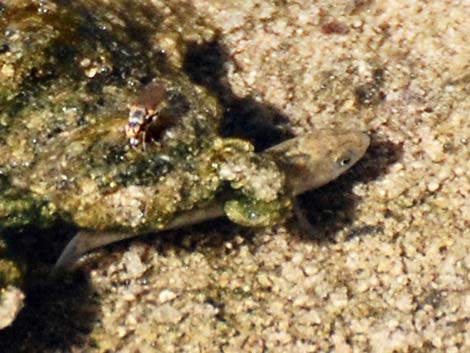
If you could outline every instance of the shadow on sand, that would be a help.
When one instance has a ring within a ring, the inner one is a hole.
[[[29,269],[25,275],[23,289],[25,296],[24,307],[12,325],[0,331],[0,351],[5,353],[28,352],[47,352],[54,351],[65,352],[69,350],[71,346],[79,345],[85,341],[96,315],[97,306],[92,298],[92,293],[83,275],[78,273],[58,279],[50,277],[50,270],[60,250],[58,246],[70,231],[66,226],[41,231],[33,229],[23,230],[20,237],[12,232],[7,237],[11,251],[26,260],[25,268]],[[11,241],[14,237],[15,241]]]
[[[57,280],[51,280],[47,274],[58,255],[65,238],[62,233],[62,238],[54,243],[47,239],[49,246],[30,244],[25,247],[31,254],[33,268],[26,281],[27,285],[24,289],[26,296],[26,305],[12,326],[0,332],[0,352],[45,352],[54,351],[65,352],[70,351],[70,347],[83,344],[96,317],[98,306],[84,276],[78,274]],[[220,130],[222,135],[239,137],[250,140],[255,146],[257,150],[261,150],[292,136],[288,118],[273,107],[261,104],[249,97],[240,98],[234,95],[227,82],[224,66],[226,56],[222,47],[218,41],[201,45],[190,44],[185,62],[184,69],[195,83],[205,86],[217,96],[223,108],[223,122]],[[354,210],[358,199],[351,191],[355,182],[373,180],[386,172],[388,166],[401,157],[401,147],[376,139],[372,136],[372,144],[365,158],[351,171],[334,182],[320,189],[307,193],[301,197],[301,204],[307,211],[307,215],[319,235],[305,241],[334,241],[335,233],[354,219]],[[169,241],[164,247],[183,247],[184,240],[180,239],[179,232],[172,232],[160,238],[162,242]],[[211,241],[198,236],[189,240],[196,242],[192,246],[223,246],[223,240]],[[358,236],[380,230],[373,227],[353,230],[348,238]],[[203,229],[213,229],[213,224],[197,226]],[[224,221],[216,221],[224,227],[230,225]],[[34,240],[40,244],[40,238],[35,233]],[[227,237],[234,233],[229,231]],[[29,237],[21,237],[26,241]],[[380,163],[376,162],[380,156]]]
[[[190,45],[186,59],[185,69],[194,82],[204,86],[219,98],[224,111],[221,134],[225,136],[239,137],[250,140],[255,146],[258,151],[271,146],[292,136],[288,117],[271,106],[258,103],[250,97],[241,98],[234,95],[227,82],[224,66],[226,55],[219,41],[201,45]],[[403,147],[381,139],[371,133],[371,144],[364,158],[347,173],[331,183],[317,190],[308,192],[300,197],[300,202],[315,230],[315,234],[306,237],[311,240],[322,241],[334,241],[336,233],[352,221],[355,215],[355,206],[359,199],[351,191],[354,184],[358,182],[366,182],[378,178],[387,172],[389,166],[401,158]],[[358,236],[380,231],[380,226],[352,229],[347,239]]]

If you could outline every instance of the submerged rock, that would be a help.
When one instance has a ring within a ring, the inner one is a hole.
[[[20,261],[16,260],[9,255],[7,245],[3,238],[3,234],[0,233],[0,330],[8,326],[9,326],[23,306],[24,294],[19,287],[22,283],[24,270],[20,264]]]
[[[12,323],[16,316],[23,306],[24,295],[21,290],[17,288],[12,286],[8,286],[7,288],[1,290],[0,295],[0,330],[8,326]]]
[[[26,1],[5,1],[0,4],[0,233],[0,291],[22,285],[24,278],[21,264],[34,260],[21,258],[28,252],[19,251],[24,230],[47,230],[59,222],[76,227],[99,229],[118,229],[149,230],[162,224],[175,212],[212,197],[220,182],[211,174],[210,159],[203,151],[215,157],[212,142],[217,138],[220,110],[215,98],[202,88],[192,83],[180,69],[186,49],[185,42],[189,40],[197,42],[212,39],[214,32],[187,9],[170,7],[162,3],[116,1]],[[167,90],[165,106],[160,113],[172,121],[158,144],[152,143],[143,148],[131,148],[124,131],[127,121],[127,106],[151,80],[158,80]],[[52,246],[41,242],[42,247]]]
[[[218,127],[219,112],[215,99],[193,84],[179,71],[168,64],[158,43],[174,39],[175,28],[168,28],[154,7],[151,18],[144,4],[126,8],[124,2],[113,2],[112,7],[85,2],[60,2],[37,5],[32,1],[4,8],[2,27],[5,50],[0,56],[0,74],[4,75],[0,92],[2,130],[0,136],[0,158],[1,172],[4,178],[0,218],[3,226],[47,225],[58,217],[69,220],[80,226],[100,229],[122,224],[119,218],[128,220],[124,227],[142,224],[139,199],[153,197],[157,189],[150,187],[176,169],[192,174],[196,155],[214,138]],[[139,89],[155,77],[166,87],[168,98],[164,114],[175,121],[168,136],[158,147],[149,146],[146,151],[130,149],[122,131],[126,123],[126,106]],[[163,214],[174,212],[174,190],[188,192],[192,186],[177,185],[170,180],[160,193],[169,192],[168,199],[162,199],[167,209]],[[119,214],[105,214],[110,208],[116,210]],[[180,180],[178,184],[188,184],[191,180]],[[204,180],[196,180],[202,186],[206,185]]]
[[[200,87],[195,85],[173,65],[169,64],[159,43],[174,40],[176,29],[165,26],[166,18],[156,12],[148,17],[144,3],[127,10],[124,2],[113,2],[112,7],[95,4],[99,10],[93,10],[91,2],[53,2],[39,6],[25,2],[21,5],[5,7],[1,29],[5,35],[2,39],[6,48],[0,56],[0,71],[10,75],[11,81],[3,80],[1,104],[0,165],[3,178],[0,211],[2,227],[45,226],[59,218],[85,228],[145,231],[158,229],[176,212],[189,209],[214,197],[225,177],[217,173],[223,163],[237,163],[239,172],[246,166],[252,175],[258,161],[251,147],[233,148],[236,144],[217,138],[220,110],[215,99]],[[166,88],[166,98],[159,115],[172,122],[155,143],[131,149],[124,133],[127,120],[127,106],[143,87],[153,79]],[[263,173],[280,174],[273,163]],[[235,189],[248,184],[246,180],[233,185]],[[246,157],[227,156],[227,150]],[[273,195],[283,188],[280,181]],[[173,50],[185,52],[182,44]]]
[[[220,110],[216,99],[205,90],[191,82],[179,68],[186,49],[184,40],[201,41],[212,38],[213,31],[205,27],[189,12],[181,8],[174,10],[164,4],[154,5],[144,1],[131,4],[123,0],[108,3],[97,1],[7,1],[1,6],[0,23],[0,231],[12,238],[21,236],[21,229],[47,229],[59,222],[80,228],[142,232],[163,228],[178,213],[208,203],[221,194],[230,201],[230,194],[239,201],[227,202],[227,212],[231,218],[247,225],[266,225],[282,217],[290,204],[283,199],[283,177],[274,162],[264,160],[255,154],[249,142],[218,137]],[[126,137],[127,107],[151,81],[165,87],[165,101],[159,109],[159,117],[170,122],[150,143],[133,148]],[[8,278],[0,266],[1,289],[21,280]],[[11,249],[6,248],[4,257],[10,256]]]

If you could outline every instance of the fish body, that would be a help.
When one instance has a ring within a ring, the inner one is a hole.
[[[289,197],[294,197],[309,190],[315,189],[335,179],[346,171],[362,158],[368,148],[370,141],[369,136],[362,132],[332,129],[320,129],[285,141],[260,153],[261,159],[272,159],[284,176],[285,180],[284,186]],[[141,235],[141,233],[127,232],[115,232],[84,230],[79,232],[67,245],[56,263],[55,270],[60,271],[72,269],[79,258],[83,255],[97,248],[126,239]],[[226,202],[216,198],[213,202],[200,208],[196,207],[178,214],[163,227],[159,231],[175,229],[193,225],[202,222],[225,216],[236,223],[246,225],[246,221],[243,215],[239,219],[236,212],[234,217],[229,211]]]

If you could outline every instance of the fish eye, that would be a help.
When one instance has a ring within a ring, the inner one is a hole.
[[[337,166],[343,168],[349,166],[352,161],[352,159],[350,155],[348,154],[346,155],[344,155],[337,159],[336,162]]]

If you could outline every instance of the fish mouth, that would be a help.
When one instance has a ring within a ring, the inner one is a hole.
[[[362,158],[368,149],[370,145],[371,139],[369,135],[365,132],[361,131],[353,131],[355,139],[354,146],[355,151],[356,159],[351,165],[351,167]]]
[[[364,147],[364,148],[363,152],[365,153],[368,148],[370,144],[371,140],[370,136],[365,132],[359,132],[359,137],[360,135],[361,142]]]
[[[351,137],[345,139],[347,140],[350,145],[355,147],[354,149],[356,152],[358,156],[363,157],[362,156],[367,150],[370,144],[371,140],[371,139],[368,133],[363,131],[357,130],[351,130],[349,131],[345,131],[345,134],[350,136]]]

